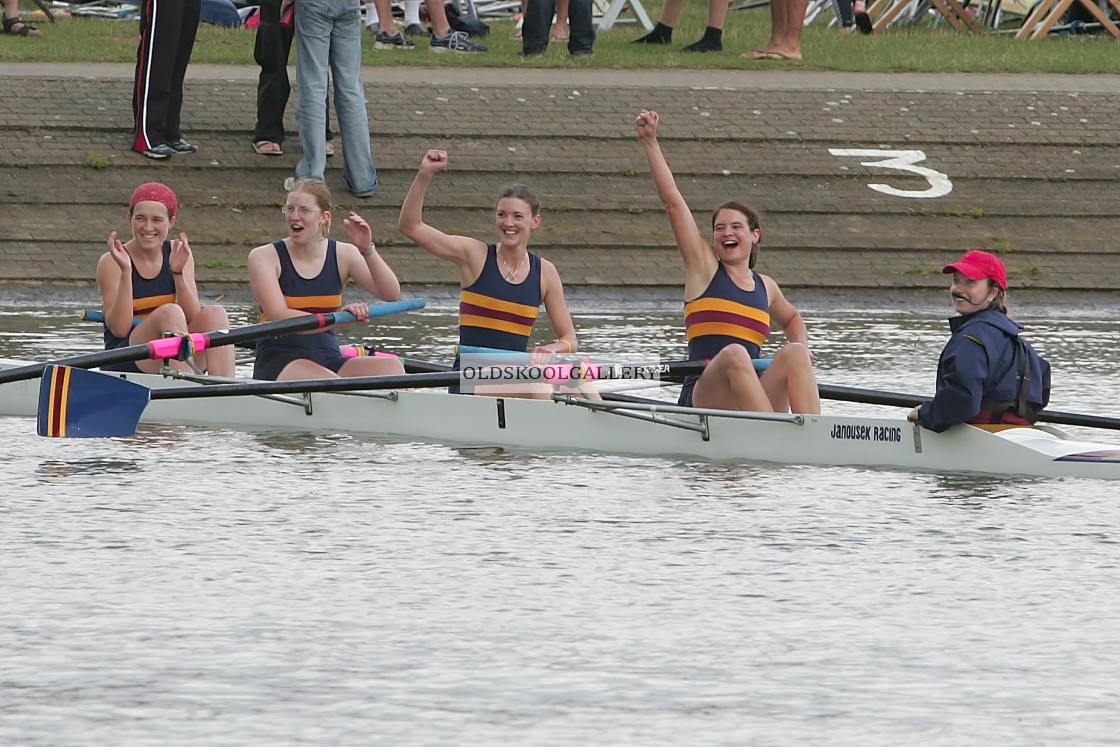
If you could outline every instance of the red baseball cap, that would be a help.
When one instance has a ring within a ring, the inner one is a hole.
[[[129,206],[130,214],[139,201],[154,201],[162,203],[167,207],[170,217],[174,217],[177,211],[177,198],[173,190],[160,182],[150,182],[139,185],[133,192]]]
[[[942,271],[945,275],[957,271],[974,280],[985,279],[991,279],[1002,289],[1007,290],[1007,273],[1004,263],[997,257],[991,253],[979,250],[970,250],[954,263],[945,266]]]

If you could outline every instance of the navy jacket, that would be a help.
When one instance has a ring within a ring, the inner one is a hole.
[[[980,413],[983,403],[1018,400],[1019,394],[1019,375],[1022,365],[1018,335],[1023,328],[998,310],[987,309],[948,320],[953,335],[942,352],[938,366],[935,398],[922,404],[919,413],[919,423],[930,431],[941,432],[953,425],[970,421]],[[1028,400],[1040,409],[1048,403],[1050,391],[1050,365],[1024,343],[1030,369]]]

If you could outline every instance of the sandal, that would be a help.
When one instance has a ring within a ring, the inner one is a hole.
[[[273,141],[262,140],[252,142],[252,148],[255,153],[259,155],[272,156],[283,156],[282,145]]]
[[[18,16],[14,18],[3,18],[2,25],[2,33],[26,37],[33,36],[40,36],[43,34],[33,26]],[[15,29],[16,25],[20,28]]]
[[[336,152],[334,147],[328,142],[325,149],[325,153],[326,157],[333,157]]]

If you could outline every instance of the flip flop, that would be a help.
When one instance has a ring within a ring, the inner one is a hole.
[[[796,58],[777,51],[769,51],[765,56],[759,59],[775,61],[800,61],[800,58]]]
[[[333,157],[336,152],[333,146],[329,142],[326,146],[325,153],[326,157]]]
[[[761,60],[770,59],[769,55],[772,54],[769,50],[757,49],[750,52],[744,53],[740,55],[740,59]]]
[[[272,141],[265,141],[254,141],[252,144],[253,151],[258,155],[271,156],[282,156],[283,152],[280,144]]]

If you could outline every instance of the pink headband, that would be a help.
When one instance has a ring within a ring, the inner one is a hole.
[[[167,186],[158,182],[149,182],[140,185],[133,191],[129,206],[130,214],[139,201],[154,201],[162,203],[167,207],[170,217],[174,217],[177,211],[177,199],[175,193]]]

